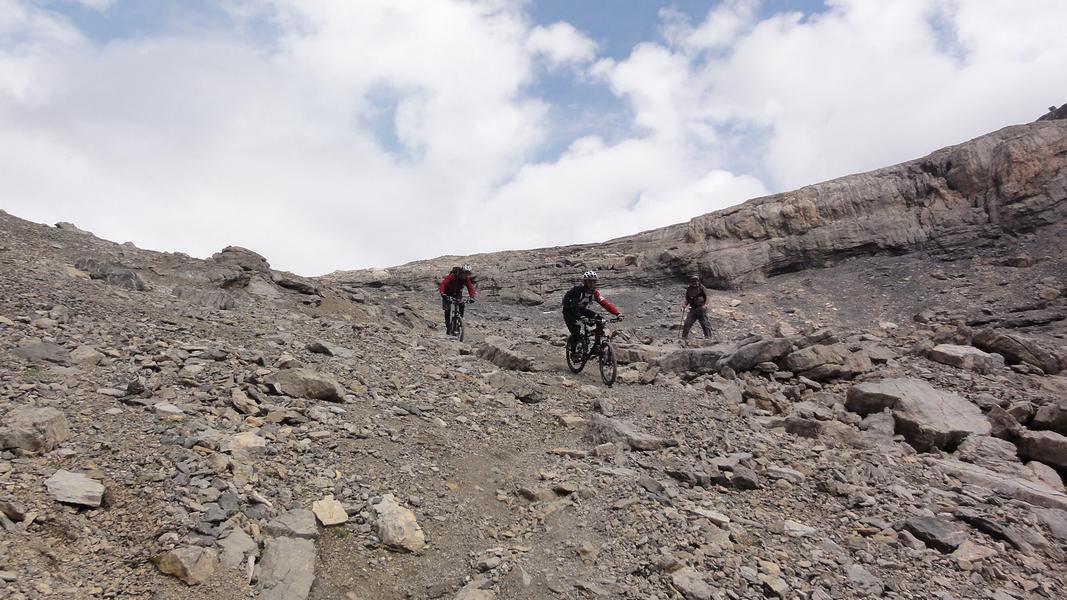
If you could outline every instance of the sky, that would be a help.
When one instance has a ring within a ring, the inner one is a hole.
[[[767,194],[910,160],[1008,125],[1028,122],[1067,100],[1067,3],[1062,0],[675,0],[0,0],[0,210],[41,223],[69,221],[106,239],[205,257],[230,244],[263,253],[275,268],[313,275],[441,256],[601,241],[675,223]]]

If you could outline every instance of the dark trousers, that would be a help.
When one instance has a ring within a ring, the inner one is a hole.
[[[451,325],[452,311],[453,305],[458,312],[460,316],[464,315],[465,304],[461,300],[461,296],[442,296],[442,306],[444,313],[445,324],[447,332],[451,333]],[[449,298],[454,298],[455,302],[450,301]]]
[[[573,347],[578,342],[581,332],[581,326],[579,322],[580,317],[586,317],[596,319],[599,321],[596,331],[595,343],[599,344],[603,330],[603,322],[601,317],[597,313],[587,308],[577,307],[573,309],[564,309],[563,314],[564,320],[567,327],[570,332],[570,336],[568,342],[569,347]]]
[[[682,332],[682,338],[687,339],[694,322],[699,321],[705,338],[710,337],[711,333],[711,329],[709,320],[706,311],[700,308],[691,307],[685,319]]]

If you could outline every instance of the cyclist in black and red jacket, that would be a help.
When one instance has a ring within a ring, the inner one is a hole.
[[[595,333],[595,347],[599,347],[603,329],[603,319],[596,313],[587,307],[595,301],[613,315],[620,316],[620,310],[602,296],[597,288],[598,274],[593,271],[588,271],[583,274],[583,283],[569,290],[563,297],[563,316],[570,335],[568,341],[568,351],[573,351],[579,339],[581,330],[578,320],[583,316],[599,320]]]
[[[462,288],[466,287],[470,299],[474,302],[475,294],[472,278],[472,270],[468,264],[461,267],[456,266],[442,279],[439,285],[439,291],[441,295],[447,335],[452,335],[451,326],[451,309],[454,304],[461,317],[464,313],[464,304],[458,301],[462,298]],[[455,299],[454,303],[449,298]]]

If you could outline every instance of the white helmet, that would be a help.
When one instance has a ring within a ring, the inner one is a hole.
[[[466,264],[461,267],[461,271],[468,274],[472,273],[472,269],[470,265]]]
[[[590,280],[594,281],[598,279],[598,274],[594,271],[591,270],[584,273],[582,277],[583,281]]]

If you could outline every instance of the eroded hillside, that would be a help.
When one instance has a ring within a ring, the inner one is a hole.
[[[1064,122],[1044,122],[995,133],[919,161],[751,203],[678,226],[601,245],[472,256],[483,293],[468,310],[466,343],[444,336],[434,283],[455,258],[314,280],[276,271],[252,251],[232,247],[205,261],[110,243],[70,226],[46,227],[0,213],[0,512],[0,598],[459,598],[1059,598],[1067,585],[1067,493],[1067,247]],[[605,293],[627,314],[616,343],[623,364],[615,387],[604,387],[592,366],[575,376],[565,366],[558,296],[588,267],[602,271]],[[726,288],[711,295],[713,337],[683,349],[677,342],[682,288],[672,281],[694,266]]]

